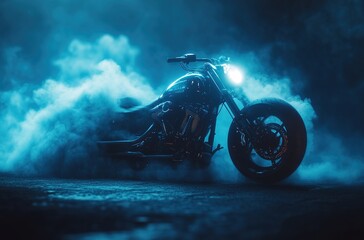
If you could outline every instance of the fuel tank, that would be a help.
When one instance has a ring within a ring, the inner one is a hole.
[[[177,104],[200,103],[206,103],[209,87],[203,75],[195,73],[189,73],[179,78],[169,85],[165,92],[159,97],[163,101],[172,101]]]

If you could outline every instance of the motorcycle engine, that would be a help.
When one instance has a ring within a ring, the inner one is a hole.
[[[184,137],[188,138],[199,135],[200,131],[203,131],[202,127],[208,113],[208,106],[199,104],[190,104],[181,106],[176,104],[171,101],[165,101],[152,109],[152,117],[157,124],[160,125],[163,131],[167,135],[177,135],[180,137]]]

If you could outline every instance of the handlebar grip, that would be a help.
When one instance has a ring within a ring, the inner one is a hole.
[[[183,57],[178,57],[174,58],[169,58],[167,59],[167,63],[181,62],[185,60],[185,58]]]

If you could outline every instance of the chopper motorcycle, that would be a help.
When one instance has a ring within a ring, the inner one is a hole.
[[[214,147],[215,134],[217,126],[216,121],[222,107],[226,107],[232,119],[228,134],[228,150],[233,163],[240,173],[252,180],[263,183],[273,183],[284,179],[291,175],[299,166],[304,156],[307,143],[306,129],[303,121],[296,109],[283,100],[274,98],[266,98],[250,102],[242,92],[238,96],[232,85],[228,82],[229,78],[242,77],[233,75],[227,58],[214,59],[204,58],[197,58],[195,54],[186,54],[182,56],[168,59],[167,63],[179,63],[188,73],[173,82],[156,101],[136,112],[146,112],[152,119],[150,126],[142,135],[132,140],[120,140],[98,141],[99,148],[107,155],[121,159],[130,159],[135,169],[142,169],[147,166],[149,161],[159,158],[165,159],[172,164],[177,164],[183,161],[190,161],[195,165],[201,167],[207,167],[215,153],[222,148],[219,144]],[[240,109],[238,103],[244,107]],[[200,64],[196,67],[190,66]]]

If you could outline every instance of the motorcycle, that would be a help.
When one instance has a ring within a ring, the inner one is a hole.
[[[197,167],[207,167],[215,153],[223,148],[219,145],[214,146],[217,118],[222,107],[226,107],[232,119],[228,134],[228,149],[232,162],[241,174],[255,181],[263,183],[273,183],[284,179],[291,175],[299,166],[304,156],[307,143],[307,135],[304,123],[298,112],[288,103],[283,100],[274,98],[267,98],[250,102],[243,92],[237,93],[233,85],[229,83],[229,77],[238,82],[242,79],[230,64],[228,58],[211,59],[207,58],[197,58],[195,54],[186,54],[180,57],[168,58],[167,63],[179,63],[188,73],[174,81],[157,100],[146,107],[132,112],[134,121],[141,117],[140,112],[149,114],[152,120],[148,129],[140,136],[132,140],[111,140],[98,142],[100,149],[109,156],[131,160],[135,169],[144,169],[152,159],[165,159],[172,164],[177,164],[183,161],[190,161]],[[238,101],[243,108],[239,108]]]

